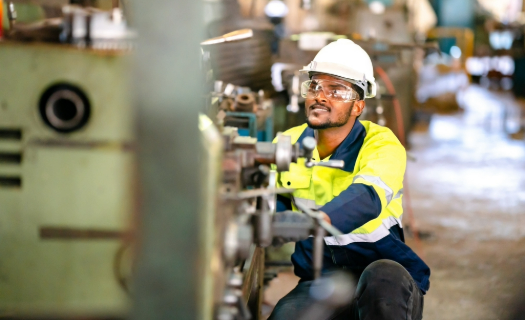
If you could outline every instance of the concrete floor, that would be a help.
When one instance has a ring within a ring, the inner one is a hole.
[[[508,133],[518,130],[520,108],[510,96],[492,93],[473,85],[459,96],[463,112],[450,115],[434,115],[428,127],[419,127],[410,136],[410,153],[416,160],[408,163],[406,180],[417,227],[423,235],[419,246],[409,235],[407,243],[421,255],[431,268],[431,287],[425,299],[424,320],[466,320],[470,319],[483,320],[509,319],[518,304],[518,298],[525,293],[525,141],[511,139]],[[271,305],[295,286],[297,280],[291,273],[283,273],[271,283],[265,299]]]
[[[517,295],[525,292],[525,141],[510,139],[508,132],[516,131],[519,107],[510,96],[494,94],[478,87],[472,86],[460,96],[464,112],[452,115],[434,115],[427,131],[416,131],[411,134],[411,153],[417,160],[408,164],[407,177],[413,211],[420,230],[430,233],[430,237],[423,240],[423,254],[432,271],[430,290],[425,300],[424,319],[474,319],[481,320],[508,319],[513,310]],[[414,239],[409,239],[408,243],[415,248]]]

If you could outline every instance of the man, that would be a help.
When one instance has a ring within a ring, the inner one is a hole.
[[[343,170],[318,166],[307,168],[300,162],[291,166],[290,171],[279,173],[277,186],[295,189],[291,196],[278,196],[277,211],[297,210],[295,204],[300,202],[320,211],[326,221],[338,228],[345,235],[336,237],[325,237],[325,243],[322,274],[327,274],[336,270],[347,270],[359,279],[353,302],[325,319],[379,320],[384,319],[422,319],[423,296],[429,288],[430,269],[405,243],[401,226],[403,178],[406,165],[406,153],[400,142],[390,130],[370,122],[357,120],[365,107],[364,98],[374,97],[376,88],[371,59],[363,49],[351,41],[346,39],[333,42],[324,47],[303,71],[307,71],[311,79],[302,84],[301,92],[305,100],[307,124],[287,130],[284,134],[291,136],[293,143],[300,142],[306,137],[315,137],[318,145],[313,154],[313,161],[344,160],[345,164]],[[313,242],[311,238],[297,243],[292,258],[295,274],[301,279],[298,285],[278,303],[269,320],[295,319],[311,305],[308,293],[313,282],[312,256]]]

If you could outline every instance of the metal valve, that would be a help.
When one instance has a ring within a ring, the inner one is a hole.
[[[316,147],[317,143],[315,139],[311,137],[307,137],[303,139],[302,144],[304,155],[306,159],[305,166],[309,168],[316,166],[335,168],[342,169],[344,166],[344,160],[332,160],[320,162],[313,162],[312,159],[313,155],[313,151]]]

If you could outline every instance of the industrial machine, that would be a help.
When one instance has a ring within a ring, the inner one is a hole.
[[[89,29],[97,23],[83,25],[84,35],[77,32],[83,21],[89,21],[89,9],[68,6],[70,22],[33,25],[17,25],[15,18],[16,6],[12,6],[10,14],[12,28],[4,32],[5,39],[0,42],[0,201],[0,257],[0,318],[7,316],[15,318],[39,314],[62,316],[69,314],[96,315],[121,315],[128,307],[127,289],[122,287],[128,247],[122,235],[128,227],[132,206],[133,138],[133,119],[127,92],[128,49],[112,45],[111,36],[98,43]],[[97,11],[95,19],[110,17],[111,13]],[[73,29],[70,39],[60,40],[60,34],[66,34]],[[121,38],[112,44],[123,44]]]
[[[206,156],[205,171],[208,176],[222,176],[221,182],[213,184],[218,192],[208,191],[208,197],[218,197],[216,206],[207,206],[208,221],[213,221],[215,227],[207,227],[208,232],[215,237],[214,246],[208,248],[207,256],[210,260],[206,283],[208,292],[203,297],[213,297],[204,307],[210,309],[216,319],[259,319],[261,314],[262,295],[264,272],[264,248],[281,241],[297,241],[305,239],[314,233],[316,238],[314,258],[315,277],[320,277],[325,230],[331,235],[342,235],[337,229],[323,221],[320,215],[309,208],[298,205],[304,214],[291,211],[282,212],[275,214],[275,194],[293,192],[293,189],[284,188],[278,189],[271,187],[272,173],[270,167],[272,163],[277,171],[287,171],[292,163],[309,167],[317,165],[340,168],[345,164],[340,161],[312,162],[312,153],[316,145],[314,138],[306,138],[301,146],[297,144],[292,145],[289,136],[279,135],[277,143],[265,142],[257,142],[256,138],[239,136],[237,128],[221,126],[221,122],[225,117],[225,112],[220,112],[218,116],[218,129],[206,116],[201,116],[201,129],[203,133]],[[220,158],[221,148],[216,146],[222,146],[223,155],[220,169],[213,163]]]

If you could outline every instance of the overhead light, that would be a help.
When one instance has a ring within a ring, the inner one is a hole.
[[[286,16],[288,14],[289,10],[287,6],[283,1],[279,0],[270,0],[266,6],[265,7],[264,11],[267,16],[271,18],[282,18]]]
[[[370,9],[372,13],[379,15],[384,13],[386,8],[384,4],[385,3],[383,3],[379,1],[372,1],[369,5],[369,9]]]
[[[462,53],[461,49],[457,46],[452,46],[450,50],[450,54],[453,58],[458,59],[461,57]]]

